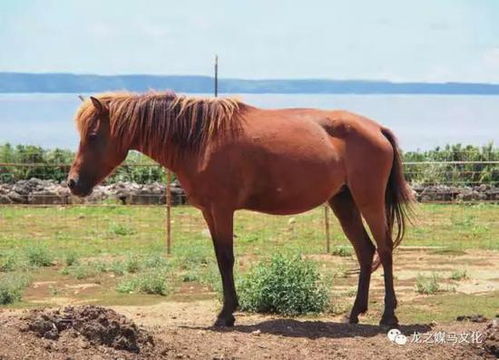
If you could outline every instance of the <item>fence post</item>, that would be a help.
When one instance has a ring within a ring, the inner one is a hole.
[[[166,249],[167,255],[171,255],[171,193],[170,189],[171,177],[170,170],[166,169],[166,191],[165,195],[166,205]]]
[[[330,253],[330,235],[328,210],[329,208],[327,204],[325,204],[324,207],[324,217],[325,227],[326,245],[326,253]]]

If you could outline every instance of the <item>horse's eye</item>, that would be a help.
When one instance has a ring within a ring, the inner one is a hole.
[[[97,134],[89,134],[88,138],[89,142],[94,142],[97,138]]]

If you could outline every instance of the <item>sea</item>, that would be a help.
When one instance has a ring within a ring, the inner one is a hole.
[[[304,107],[326,109],[342,109],[364,115],[392,129],[398,138],[401,148],[405,151],[427,150],[455,143],[482,145],[493,142],[496,147],[499,142],[499,95],[361,95],[339,94],[230,94],[251,105],[266,108],[281,108]],[[0,94],[0,143],[39,145],[46,148],[60,148],[76,150],[78,142],[78,136],[74,124],[74,115],[80,103],[77,93],[47,93],[11,94]]]

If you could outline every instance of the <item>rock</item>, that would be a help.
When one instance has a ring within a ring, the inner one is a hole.
[[[166,186],[161,183],[140,184],[122,181],[111,184],[95,186],[91,195],[83,199],[72,195],[64,182],[58,183],[52,180],[43,180],[32,178],[28,180],[21,180],[13,184],[0,184],[0,204],[97,204],[103,201],[108,200],[123,204],[162,205],[166,204]],[[441,202],[464,201],[499,201],[499,187],[486,184],[472,187],[462,186],[430,185],[412,184],[412,190],[417,200],[421,202],[432,202],[437,201]],[[177,180],[170,183],[171,205],[182,205],[187,203],[187,196]]]

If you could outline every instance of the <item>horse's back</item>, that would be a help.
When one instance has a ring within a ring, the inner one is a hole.
[[[227,203],[227,207],[242,208],[275,214],[289,214],[302,212],[313,208],[325,202],[340,190],[343,185],[347,183],[348,171],[347,157],[357,141],[362,148],[363,143],[371,144],[368,136],[377,137],[369,133],[376,132],[377,123],[348,112],[305,109],[265,110],[252,108],[247,110],[241,120],[242,132],[237,138],[212,147],[206,155],[201,165],[202,183],[193,186],[198,194],[197,199]]]

